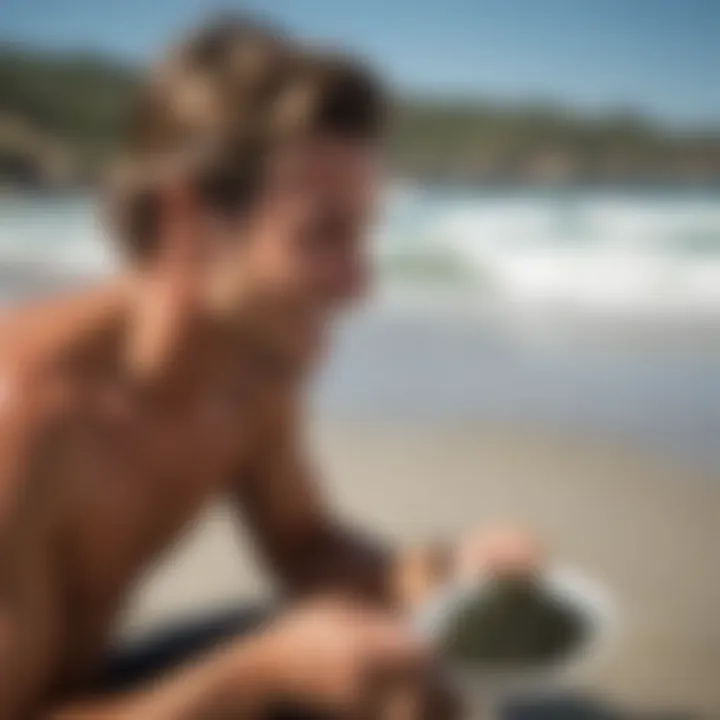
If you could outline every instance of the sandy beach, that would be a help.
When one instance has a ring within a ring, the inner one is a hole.
[[[576,442],[478,425],[428,427],[345,424],[318,427],[315,441],[319,463],[334,501],[352,517],[401,543],[425,540],[505,517],[526,521],[546,536],[555,557],[585,570],[607,586],[619,611],[618,631],[607,656],[583,682],[584,693],[623,709],[622,718],[683,718],[703,720],[720,717],[720,626],[717,622],[720,588],[716,554],[720,535],[720,485],[715,477],[702,475],[665,458],[644,456],[631,449]],[[142,584],[125,621],[126,632],[134,632],[183,613],[256,598],[269,592],[268,581],[254,561],[250,543],[236,534],[231,514],[225,507],[212,508],[162,566]]]

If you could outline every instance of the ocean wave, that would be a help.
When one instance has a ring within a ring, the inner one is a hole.
[[[644,197],[573,194],[499,197],[495,195],[458,199],[423,197],[403,198],[399,208],[389,208],[388,221],[379,234],[378,258],[387,282],[425,286],[429,292],[437,292],[439,287],[466,288],[469,293],[494,296],[518,303],[565,305],[580,309],[678,309],[704,311],[720,310],[720,200],[708,196]]]
[[[397,186],[388,193],[384,216],[374,236],[382,297],[410,296],[425,307],[449,294],[473,302],[504,302],[537,307],[558,306],[597,311],[630,310],[713,312],[720,310],[720,197],[707,193],[608,193],[581,191],[549,193],[442,191]],[[52,275],[91,276],[106,273],[116,267],[116,257],[105,239],[91,199],[77,198],[51,200],[22,198],[0,200],[0,266],[4,278],[14,270]]]

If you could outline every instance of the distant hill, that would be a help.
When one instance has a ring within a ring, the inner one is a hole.
[[[0,178],[20,172],[23,177],[32,175],[33,164],[44,155],[42,146],[51,146],[67,156],[67,172],[73,181],[94,173],[107,160],[118,137],[128,103],[136,83],[136,76],[131,70],[95,56],[31,53],[13,48],[0,49]],[[19,124],[26,124],[25,141],[18,146],[15,140]],[[8,126],[15,128],[15,132],[8,134]],[[42,169],[35,168],[42,179]]]
[[[551,105],[503,106],[487,103],[451,102],[427,99],[405,101],[398,109],[390,144],[391,153],[400,172],[428,177],[452,178],[499,183],[602,183],[715,182],[720,180],[720,128],[694,133],[664,130],[650,121],[629,113],[590,117]]]
[[[627,114],[592,119],[555,106],[502,106],[490,103],[419,98],[400,98],[388,147],[394,171],[400,175],[435,181],[504,183],[643,182],[717,182],[720,178],[720,128],[693,134],[661,130],[649,121]],[[100,56],[32,52],[22,48],[0,47],[0,184],[58,185],[92,181],[113,153],[139,72]]]

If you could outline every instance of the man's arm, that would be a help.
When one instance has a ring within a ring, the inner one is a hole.
[[[38,604],[34,595],[45,590],[42,586],[32,587],[45,579],[37,566],[44,535],[50,527],[49,512],[52,508],[45,491],[47,463],[50,458],[50,410],[47,394],[38,391],[38,384],[29,392],[30,383],[23,383],[0,367],[0,382],[2,389],[0,400],[0,718],[17,718],[43,690],[51,671],[54,658],[50,657],[50,644],[37,628],[47,625],[42,604]]]
[[[234,487],[237,504],[249,524],[265,558],[291,593],[308,593],[330,589],[340,589],[386,603],[408,605],[427,590],[436,571],[440,572],[439,554],[424,550],[401,553],[368,534],[364,534],[338,518],[329,507],[307,460],[302,436],[303,416],[299,393],[290,389],[278,395],[267,418],[262,436],[256,445],[253,464],[240,474]]]
[[[367,717],[367,711],[383,701],[383,694],[393,687],[402,686],[425,673],[428,652],[407,627],[384,612],[372,611],[356,603],[336,599],[320,598],[314,602],[302,603],[251,639],[238,639],[186,668],[135,693],[120,697],[81,702],[35,716],[35,720],[134,720],[139,717],[160,720],[259,720],[296,708],[304,713],[313,709],[322,717]]]

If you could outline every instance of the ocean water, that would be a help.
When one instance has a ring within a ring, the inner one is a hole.
[[[720,310],[720,190],[591,191],[575,190],[538,192],[448,190],[396,187],[389,191],[374,237],[373,248],[377,257],[382,301],[404,297],[416,304],[426,298],[432,304],[461,297],[466,305],[476,299],[485,308],[489,301],[567,310],[663,314],[682,312],[713,315]],[[47,198],[17,196],[0,198],[0,264],[5,272],[12,268],[64,276],[95,274],[112,269],[114,260],[110,244],[104,241],[95,201],[85,196]]]
[[[715,313],[720,307],[720,191],[611,191],[485,192],[436,192],[420,189],[391,193],[384,224],[379,229],[378,255],[396,283],[403,278],[411,283],[422,277],[426,285],[448,283],[474,290],[486,300],[490,296],[510,302],[588,310],[650,312],[682,311]]]
[[[377,265],[377,285],[370,301],[338,328],[336,348],[316,390],[318,413],[387,422],[451,422],[473,420],[607,439],[671,454],[678,460],[720,468],[720,249],[720,192],[708,190],[526,192],[396,187],[390,190],[371,245]],[[106,241],[91,197],[7,197],[0,199],[0,298],[7,302],[112,272],[116,261]]]

